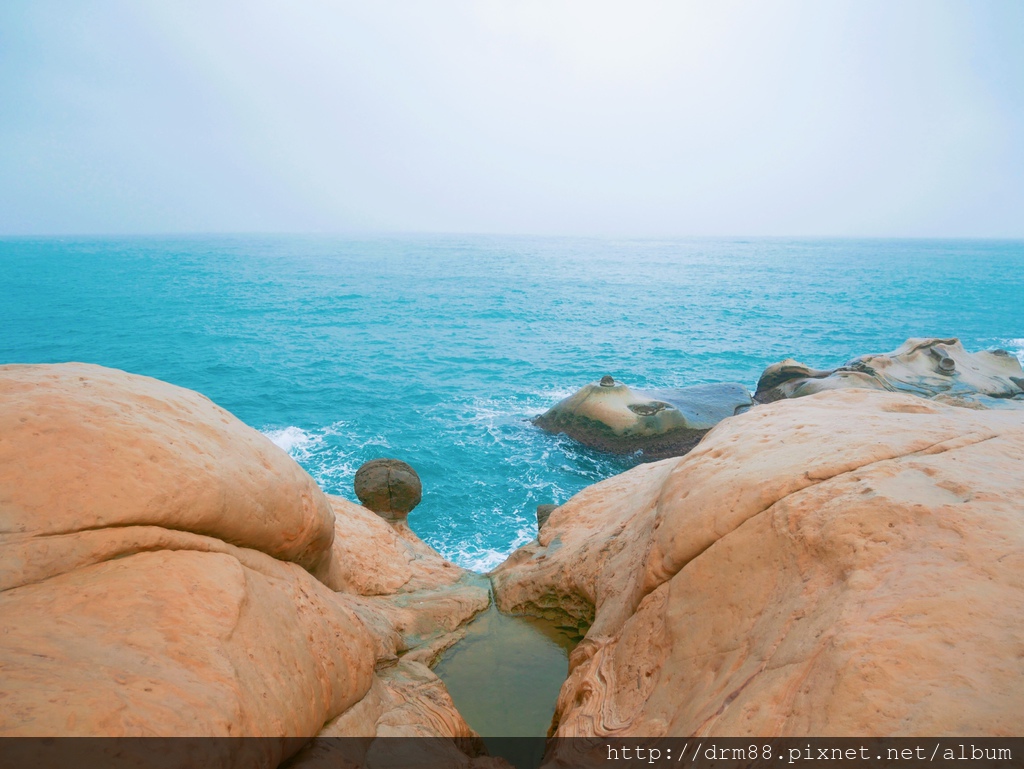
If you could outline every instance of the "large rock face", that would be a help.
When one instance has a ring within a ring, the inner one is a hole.
[[[473,735],[426,664],[460,636],[461,626],[489,604],[487,582],[444,561],[401,523],[392,525],[359,505],[325,496],[307,474],[265,438],[198,394],[151,379],[84,364],[0,366],[0,735],[211,736],[311,737],[320,733],[367,737],[400,733],[472,739]],[[226,748],[218,765],[274,765],[303,746],[303,739],[280,739]],[[468,765],[472,759],[460,752],[455,764]]]
[[[534,419],[534,423],[548,432],[562,433],[592,448],[619,454],[641,453],[647,460],[682,455],[691,449],[718,422],[747,408],[752,404],[750,394],[743,385],[727,383],[703,385],[668,390],[638,391],[608,376],[598,382],[590,383]]]
[[[959,339],[908,339],[898,350],[888,353],[861,356],[834,370],[814,370],[790,358],[769,366],[760,377],[754,398],[759,402],[767,403],[786,398],[793,398],[833,389],[865,388],[909,393],[957,405],[993,408],[1024,408],[1024,372],[1018,359],[1003,349],[971,353],[965,350]]]
[[[555,720],[556,735],[1013,735],[1024,725],[1024,638],[1019,631],[1024,598],[1024,412],[958,409],[904,395],[849,389],[763,406],[722,423],[688,456],[642,466],[589,488],[555,510],[536,542],[514,553],[493,575],[499,608],[559,618],[587,634],[570,659],[570,673],[559,698]]]
[[[52,366],[3,366],[0,384],[0,466],[3,474],[2,509],[4,531],[40,546],[54,538],[118,527],[159,526],[169,531],[190,532],[266,553],[280,560],[294,562],[315,573],[326,563],[334,535],[333,517],[329,504],[314,482],[298,465],[265,438],[199,394],[156,380],[81,363]]]

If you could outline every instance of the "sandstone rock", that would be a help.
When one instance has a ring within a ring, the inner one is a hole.
[[[4,532],[25,537],[58,537],[105,528],[147,525],[204,535],[302,565],[313,572],[325,566],[334,535],[332,511],[315,483],[298,465],[263,436],[199,394],[160,381],[87,364],[64,364],[49,366],[0,366],[0,459]]]
[[[534,423],[548,432],[562,433],[592,448],[622,454],[641,452],[648,459],[685,454],[719,421],[742,411],[753,404],[749,393],[743,385],[724,383],[663,390],[636,391],[606,375],[599,383],[589,384],[534,419]]]
[[[408,584],[413,576],[412,562],[416,556],[411,543],[401,537],[393,526],[376,514],[366,508],[339,497],[328,496],[335,517],[335,536],[332,548],[332,559],[327,581],[334,589],[362,596],[373,596],[393,594]]]
[[[570,659],[570,671],[556,708],[555,733],[560,736],[867,735],[1013,735],[1024,721],[1024,645],[1017,626],[1024,610],[1024,487],[1024,412],[960,409],[899,394],[849,389],[774,403],[724,421],[689,455],[639,467],[587,489],[557,509],[534,543],[518,551],[492,575],[499,609],[561,618],[587,632]]]
[[[461,627],[490,605],[490,585],[486,578],[469,572],[446,561],[413,533],[404,520],[387,521],[365,508],[338,497],[328,497],[336,515],[336,534],[328,584],[353,595],[350,603],[374,633],[377,660],[396,660],[399,654],[431,663],[447,647],[458,640]]]
[[[3,671],[4,706],[0,720],[0,735],[122,736],[181,735],[297,737],[314,735],[329,720],[359,700],[371,684],[374,662],[371,639],[362,623],[327,589],[293,565],[257,555],[252,569],[228,554],[186,551],[157,551],[125,556],[0,593],[0,667]]]
[[[383,699],[386,704],[377,727],[377,735],[383,737],[431,737],[440,734],[450,734],[460,739],[473,740],[476,736],[456,711],[448,693],[439,679],[424,664],[403,659],[400,663],[382,672],[380,677],[383,687]],[[477,743],[473,746],[478,751],[483,746]],[[421,696],[424,691],[428,692],[428,697]]]
[[[406,463],[395,459],[375,459],[363,464],[356,473],[354,481],[356,495],[367,508],[389,519],[404,519],[413,508],[421,501],[422,493],[421,481],[413,468]]]
[[[256,742],[226,742],[212,766],[277,765],[330,724],[347,723],[368,739],[387,733],[396,719],[418,734],[463,739],[467,728],[436,678],[422,663],[457,638],[462,625],[489,604],[487,582],[443,560],[400,521],[390,524],[359,505],[325,496],[308,475],[270,441],[200,395],[154,380],[81,363],[50,366],[0,366],[0,735],[207,736],[263,736],[280,738]],[[369,720],[365,704],[371,692],[395,690],[393,666],[404,651],[405,695],[381,699],[381,711]],[[121,765],[132,765],[129,752],[120,756]]]
[[[789,359],[768,367],[760,377],[754,398],[763,403],[835,389],[854,387],[901,392],[942,400],[951,404],[993,408],[1024,408],[1024,372],[1017,358],[1004,350],[996,350],[971,353],[965,350],[958,339],[909,339],[892,353],[861,356],[834,370],[815,370]]]

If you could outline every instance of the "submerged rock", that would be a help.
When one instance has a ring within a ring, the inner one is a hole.
[[[606,375],[600,382],[587,385],[533,420],[536,425],[549,432],[562,433],[592,448],[619,454],[642,453],[645,458],[652,459],[681,455],[693,448],[708,431],[723,419],[741,412],[752,405],[750,394],[743,385],[730,383],[700,385],[682,388],[646,391],[634,390]]]
[[[460,637],[466,622],[489,606],[489,582],[444,560],[401,522],[392,524],[357,504],[326,496],[288,455],[202,395],[155,380],[82,363],[38,366],[0,366],[0,667],[3,679],[0,736],[259,736],[289,738],[227,745],[219,766],[278,765],[317,733],[371,738],[395,733],[472,739],[473,735],[427,664]],[[458,766],[476,760],[456,750]]]
[[[1024,613],[1024,411],[967,410],[895,393],[845,390],[766,405],[725,421],[686,457],[645,465],[589,487],[562,505],[534,542],[517,551],[491,575],[499,610],[540,616],[580,627],[586,636],[572,654],[553,723],[555,736],[671,736],[1016,734],[1024,720],[1024,650],[1018,624]]]
[[[861,356],[836,369],[816,371],[790,358],[769,366],[759,380],[754,398],[762,404],[829,390],[856,387],[907,393],[960,405],[991,408],[1024,407],[1024,371],[1016,357],[1003,349],[971,353],[965,350],[959,339],[909,339],[894,352]]]
[[[382,458],[364,463],[357,471],[354,480],[354,489],[357,496],[364,506],[388,519],[403,519],[420,503],[422,496],[422,486],[419,476],[411,466],[401,460]]]

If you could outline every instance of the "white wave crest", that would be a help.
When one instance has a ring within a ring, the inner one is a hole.
[[[1016,356],[1024,367],[1024,338],[1014,338],[1005,341],[1003,346]]]
[[[505,549],[485,548],[468,544],[464,544],[453,551],[437,547],[437,543],[431,543],[446,559],[467,570],[482,574],[490,571],[502,563],[512,552],[534,539],[537,533],[535,527],[524,526],[516,532],[516,536],[510,545]]]
[[[273,443],[293,457],[297,459],[308,457],[310,453],[323,438],[313,435],[306,431],[294,426],[289,426],[281,429],[267,430],[262,431]]]
[[[506,552],[494,550],[479,551],[473,554],[465,553],[458,554],[449,559],[457,565],[470,571],[481,574],[487,573],[502,563],[511,553],[515,548]]]

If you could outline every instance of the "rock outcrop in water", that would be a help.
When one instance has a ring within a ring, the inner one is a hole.
[[[909,339],[894,352],[861,356],[836,369],[816,370],[790,359],[769,366],[760,377],[754,398],[762,404],[829,390],[849,388],[865,388],[908,393],[956,405],[993,408],[1024,407],[1024,372],[1018,359],[1003,349],[971,353],[965,350],[959,339]]]
[[[559,736],[852,735],[1014,735],[1024,722],[1024,644],[1018,627],[1024,609],[1024,412],[957,408],[901,394],[845,389],[769,404],[720,423],[688,456],[647,464],[588,488],[554,511],[537,541],[516,552],[492,574],[499,609],[553,618],[586,634],[570,658],[570,673],[558,700],[553,732]]]
[[[589,384],[534,419],[534,423],[548,432],[563,433],[589,447],[618,454],[630,454],[641,452],[646,460],[686,454],[715,425],[723,419],[745,410],[752,404],[750,394],[743,385],[727,383],[703,385],[667,390],[644,391],[634,390],[606,375],[600,382]]]
[[[455,737],[471,750],[473,735],[426,664],[460,636],[461,626],[489,605],[488,582],[443,560],[400,522],[391,525],[371,511],[341,499],[327,497],[298,465],[265,438],[199,394],[151,379],[84,364],[0,367],[0,735],[270,736],[283,739],[237,745],[245,760],[228,749],[221,765],[275,765],[303,746],[304,739],[320,734],[370,737],[415,735]],[[456,750],[452,765],[469,765],[470,757]]]

